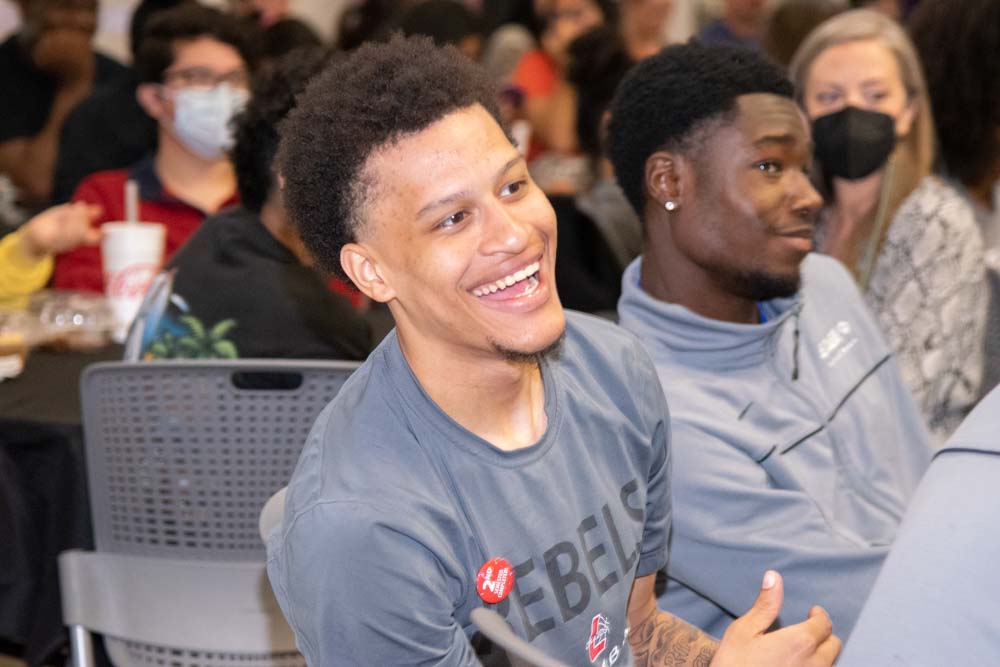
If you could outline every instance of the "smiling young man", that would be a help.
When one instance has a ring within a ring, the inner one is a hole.
[[[284,125],[279,159],[286,205],[312,255],[328,269],[343,270],[369,298],[388,304],[397,325],[317,420],[289,486],[283,523],[268,541],[268,574],[309,665],[478,665],[470,611],[489,604],[508,621],[519,636],[571,665],[631,665],[730,664],[830,664],[840,647],[824,612],[817,607],[801,625],[764,635],[781,607],[781,579],[770,571],[757,603],[720,643],[655,607],[654,573],[665,564],[670,517],[667,409],[650,360],[635,340],[607,322],[563,312],[554,284],[555,214],[496,120],[495,93],[484,72],[451,48],[439,49],[419,38],[365,46],[315,78]]]
[[[866,309],[849,273],[835,260],[810,253],[814,220],[821,202],[806,173],[813,151],[807,122],[792,99],[792,86],[777,67],[744,49],[690,45],[669,48],[639,65],[619,88],[609,129],[610,151],[619,182],[644,221],[645,253],[626,270],[619,310],[621,325],[640,337],[652,355],[671,408],[674,520],[665,600],[671,610],[709,632],[720,634],[751,600],[745,589],[755,568],[780,567],[788,585],[783,622],[821,603],[828,611],[838,634],[849,635],[930,455],[928,435],[876,323]]]

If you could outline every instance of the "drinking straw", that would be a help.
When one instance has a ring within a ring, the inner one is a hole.
[[[135,180],[129,179],[125,185],[125,218],[127,222],[134,223],[138,221],[138,185]]]

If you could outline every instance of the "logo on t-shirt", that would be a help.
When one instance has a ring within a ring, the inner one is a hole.
[[[607,646],[607,641],[610,630],[610,624],[606,616],[599,613],[592,618],[590,636],[587,643],[588,652],[590,661],[593,662],[603,653]]]

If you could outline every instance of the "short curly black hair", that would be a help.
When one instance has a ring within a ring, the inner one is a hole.
[[[259,40],[259,33],[253,28],[216,9],[193,2],[184,2],[171,9],[156,13],[143,28],[133,67],[142,83],[159,83],[176,58],[175,43],[208,37],[235,48],[249,68],[255,66],[258,54],[255,43]]]
[[[1000,158],[1000,139],[997,135],[997,128],[1000,124],[1000,0],[923,0],[911,14],[909,28],[915,46],[923,63],[939,141],[940,157],[948,173],[968,185],[979,183]]]
[[[294,50],[261,70],[253,80],[250,100],[245,109],[233,119],[234,143],[230,156],[235,169],[238,189],[243,207],[258,213],[270,195],[275,182],[273,165],[279,143],[278,126],[294,106],[296,96],[304,90],[309,80],[320,72],[330,59],[326,49],[313,47]]]
[[[619,183],[629,201],[642,218],[645,201],[644,173],[646,161],[655,151],[666,149],[689,154],[699,142],[700,130],[713,121],[722,120],[735,109],[736,98],[744,94],[767,93],[793,98],[793,86],[779,67],[761,55],[743,48],[717,45],[709,46],[692,42],[666,48],[635,66],[620,85],[611,107],[611,117],[608,129],[608,151]]]
[[[354,241],[363,224],[363,208],[369,197],[373,179],[363,172],[369,157],[376,151],[424,129],[453,112],[479,104],[499,121],[496,86],[486,72],[452,47],[436,47],[429,37],[394,37],[385,43],[368,43],[328,67],[310,83],[282,127],[277,166],[284,179],[284,203],[293,222],[298,226],[302,239],[322,269],[343,276],[339,255],[344,244]]]

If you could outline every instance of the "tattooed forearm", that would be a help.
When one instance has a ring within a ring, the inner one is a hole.
[[[657,611],[636,627],[630,630],[629,639],[635,658],[635,667],[708,667],[718,647],[718,641],[686,622],[666,612]]]
[[[703,646],[695,657],[692,663],[694,667],[709,667],[710,664],[715,654],[718,642],[709,638],[711,645],[707,646]]]

